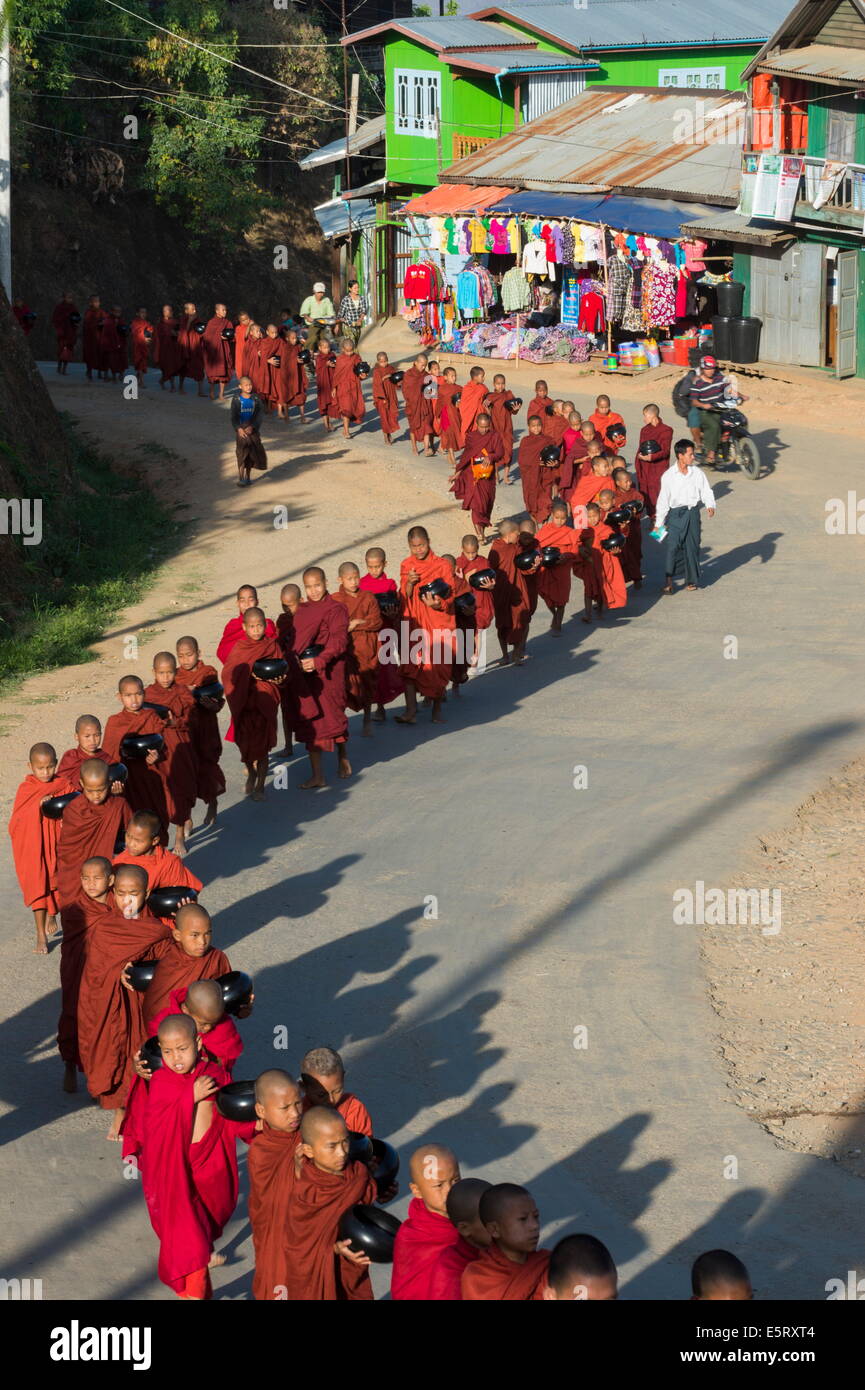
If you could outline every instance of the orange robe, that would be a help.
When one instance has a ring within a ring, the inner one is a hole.
[[[197,797],[197,767],[191,732],[191,721],[194,716],[195,704],[194,698],[186,685],[175,682],[168,690],[154,683],[145,688],[146,701],[162,704],[170,710],[173,721],[163,729],[166,756],[162,765],[168,816],[171,824],[182,827],[191,815]]]
[[[336,1107],[350,1132],[363,1134],[372,1137],[373,1133],[373,1126],[371,1117],[365,1105],[357,1096],[350,1092],[344,1092]],[[310,1098],[306,1098],[304,1102],[304,1110],[312,1108],[317,1102]]]
[[[567,563],[560,563],[552,568],[542,568],[538,575],[538,592],[550,610],[566,605],[570,598],[572,566]],[[575,555],[579,542],[577,532],[571,527],[562,527],[549,522],[538,529],[536,539],[539,546],[557,546],[564,555]]]
[[[460,418],[462,432],[466,436],[474,427],[478,414],[483,412],[484,402],[490,392],[483,382],[471,381],[463,387],[458,409]]]
[[[33,910],[44,909],[52,916],[57,913],[57,848],[62,823],[42,817],[40,806],[45,798],[61,795],[74,788],[74,783],[57,775],[49,782],[41,781],[29,773],[17,789],[12,812],[8,825],[16,873],[25,904]]]
[[[175,853],[158,844],[149,853],[137,856],[129,853],[124,849],[113,858],[113,865],[134,865],[144,869],[148,877],[148,894],[157,888],[165,886],[186,886],[200,893],[203,884],[185,865],[182,859]]]
[[[111,795],[99,805],[91,804],[82,794],[66,807],[60,825],[60,833],[57,850],[57,896],[61,909],[79,895],[81,868],[87,859],[98,856],[112,859],[119,841],[122,847],[123,833],[132,813],[124,797]]]
[[[595,428],[596,432],[602,439],[605,449],[614,447],[608,437],[608,430],[614,425],[624,426],[623,416],[611,410],[608,414],[602,415],[595,411],[588,418]]]
[[[542,1298],[550,1256],[547,1250],[538,1250],[529,1255],[525,1263],[519,1265],[506,1258],[494,1244],[481,1251],[479,1257],[467,1266],[462,1277],[462,1301],[536,1301]]]
[[[355,366],[361,362],[360,354],[354,353],[341,353],[337,356],[333,371],[333,397],[337,413],[341,416],[355,422],[363,421],[365,409],[360,379],[354,371]]]
[[[453,581],[449,565],[431,551],[422,562],[410,556],[402,562],[400,570],[400,588],[409,622],[409,660],[399,668],[403,679],[411,681],[423,698],[438,699],[444,693],[451,678],[455,649],[455,635],[456,625],[452,610],[452,598],[447,601],[447,608],[442,610],[432,609],[419,598],[420,589],[435,578],[443,578],[453,589]],[[407,592],[408,575],[413,568],[421,575],[409,600]],[[418,636],[424,634],[423,644]]]
[[[125,798],[133,812],[148,810],[156,814],[165,828],[168,823],[168,809],[165,785],[165,776],[167,764],[166,754],[164,749],[158,761],[151,765],[143,759],[130,759],[127,764],[128,776],[125,788]],[[120,750],[123,737],[129,733],[146,734],[159,733],[165,735],[165,721],[153,712],[142,708],[134,713],[123,710],[109,717],[104,732],[104,747],[112,762],[122,761]]]
[[[588,504],[596,500],[601,491],[607,490],[614,491],[611,478],[589,473],[577,480],[573,487],[570,497],[570,504],[576,527],[585,526],[585,509]]]
[[[220,763],[222,747],[218,721],[218,711],[204,708],[196,701],[190,715],[189,727],[196,758],[197,786],[197,798],[208,803],[216,799],[226,791],[226,784]],[[178,667],[175,677],[176,683],[191,690],[218,679],[216,669],[199,660],[195,667],[188,671]],[[220,709],[224,703],[224,698],[220,703]]]
[[[66,779],[69,783],[71,789],[76,789],[79,785],[79,776],[82,763],[91,758],[97,758],[110,765],[111,760],[105,750],[100,748],[93,753],[86,753],[77,745],[64,753],[57,768],[57,777]]]
[[[346,609],[349,622],[358,621],[360,625],[348,632],[348,646],[346,662],[346,695],[348,707],[356,712],[374,703],[377,679],[378,657],[378,633],[382,626],[381,610],[374,595],[360,591],[352,595],[345,592],[341,588],[331,596]]]
[[[159,942],[148,958],[157,960],[156,970],[152,982],[142,997],[144,1025],[148,1025],[154,1016],[167,1006],[172,992],[187,987],[195,981],[215,979],[231,970],[228,958],[222,951],[212,947],[201,957],[188,956],[174,940],[170,939]]]
[[[625,580],[619,556],[603,549],[599,542],[613,534],[613,528],[602,522],[591,528],[593,534],[592,545],[594,550],[600,553],[603,579],[604,602],[608,608],[621,608],[627,605],[627,592]]]

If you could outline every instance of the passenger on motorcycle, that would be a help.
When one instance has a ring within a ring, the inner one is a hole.
[[[714,466],[720,442],[721,428],[721,411],[724,405],[740,404],[748,398],[735,395],[736,385],[719,370],[717,360],[710,355],[700,358],[699,370],[690,372],[677,386],[674,392],[674,404],[686,416],[696,448],[709,466]]]

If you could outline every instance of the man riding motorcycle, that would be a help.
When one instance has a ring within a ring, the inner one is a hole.
[[[689,372],[674,388],[673,401],[678,413],[686,417],[699,456],[711,467],[715,464],[721,436],[721,412],[725,401],[730,402],[733,383],[719,370],[716,358],[707,355],[701,358],[698,370]],[[740,404],[748,398],[744,396],[735,396],[735,403]]]

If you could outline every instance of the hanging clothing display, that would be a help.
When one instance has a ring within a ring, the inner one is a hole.
[[[520,267],[515,266],[504,274],[501,285],[501,300],[503,309],[507,312],[523,312],[531,306],[531,290],[528,279]]]

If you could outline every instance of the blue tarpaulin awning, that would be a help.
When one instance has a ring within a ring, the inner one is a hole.
[[[724,210],[708,204],[680,202],[670,199],[656,199],[613,194],[566,194],[537,191],[524,191],[515,193],[486,209],[486,215],[493,216],[500,213],[559,218],[572,218],[591,223],[603,223],[615,229],[677,241],[682,235],[682,225],[692,220],[697,221]]]
[[[340,197],[312,209],[325,239],[330,239],[348,234],[350,229],[354,231],[375,225],[376,219],[376,202],[368,199],[356,199],[346,202]]]

